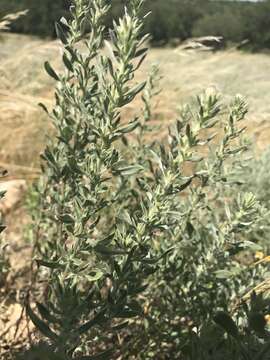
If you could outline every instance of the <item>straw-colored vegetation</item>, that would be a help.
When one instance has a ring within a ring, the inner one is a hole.
[[[268,99],[268,91],[270,83],[270,56],[265,54],[254,54],[242,53],[236,50],[215,53],[209,52],[185,52],[170,48],[151,50],[139,76],[143,77],[151,63],[159,62],[161,73],[165,75],[162,83],[163,91],[158,99],[156,109],[156,117],[160,120],[173,118],[174,108],[207,87],[215,87],[228,97],[234,93],[240,93],[246,96],[250,106],[249,119],[249,128],[259,147],[263,149],[268,142],[270,107]],[[55,67],[59,68],[59,57],[60,47],[58,41],[44,41],[29,37],[10,34],[2,34],[1,38],[0,57],[0,111],[1,131],[0,138],[1,144],[0,161],[11,165],[35,166],[39,160],[39,153],[43,148],[46,133],[50,125],[37,105],[40,101],[50,104],[53,96],[52,88],[53,84],[47,77],[43,69],[43,64],[46,59],[50,60]],[[20,170],[16,168],[16,173]]]

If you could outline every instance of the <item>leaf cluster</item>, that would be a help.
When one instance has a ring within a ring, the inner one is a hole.
[[[42,156],[43,177],[37,187],[36,208],[33,212],[34,236],[39,279],[47,284],[43,302],[37,301],[27,305],[27,313],[36,327],[48,341],[49,351],[65,358],[110,358],[111,352],[128,357],[132,355],[139,359],[183,357],[186,343],[193,347],[192,333],[198,334],[197,345],[203,350],[203,332],[214,318],[224,331],[218,341],[225,341],[225,354],[238,354],[250,339],[246,337],[235,348],[226,337],[238,338],[238,328],[229,314],[234,304],[245,292],[266,278],[266,269],[264,265],[254,267],[240,259],[245,250],[252,256],[260,246],[245,237],[257,227],[265,211],[252,193],[237,191],[230,197],[228,189],[238,188],[239,180],[235,172],[235,164],[247,150],[247,143],[243,137],[247,105],[244,98],[238,94],[229,105],[224,105],[221,96],[211,89],[196,97],[195,102],[182,107],[173,126],[169,127],[166,140],[162,142],[155,140],[154,132],[157,128],[151,126],[152,115],[151,102],[160,91],[154,85],[161,80],[154,66],[146,82],[136,83],[135,75],[148,52],[144,44],[149,37],[142,34],[145,17],[141,15],[143,0],[132,0],[123,12],[123,17],[113,23],[112,29],[108,33],[104,24],[109,8],[105,0],[84,1],[74,0],[70,10],[70,19],[61,19],[55,28],[63,47],[63,73],[57,73],[47,61],[44,69],[56,81],[55,104],[51,111],[41,104],[55,127],[56,137],[49,142]],[[142,95],[143,108],[134,119],[123,119],[123,109],[140,94]],[[239,321],[244,322],[245,315],[239,314]],[[191,360],[199,352],[190,352]],[[254,322],[248,324],[254,331]]]

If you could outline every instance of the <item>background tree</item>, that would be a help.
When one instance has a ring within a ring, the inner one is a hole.
[[[258,3],[256,7],[256,11],[254,11],[254,7],[250,6],[245,8],[243,19],[245,30],[245,34],[246,38],[250,40],[250,44],[254,50],[258,50],[262,48],[270,48],[270,1],[266,0],[263,2]]]
[[[152,15],[146,20],[145,27],[145,33],[151,33],[153,44],[162,44],[167,43],[174,39],[184,40],[193,36],[203,36],[208,35],[223,36],[226,42],[240,42],[246,39],[250,40],[250,48],[257,50],[270,47],[270,0],[259,2],[229,1],[191,0],[148,0],[145,6],[145,11],[151,11]],[[16,0],[1,0],[0,16],[25,9],[29,9],[28,16],[18,21],[12,26],[12,30],[16,32],[36,35],[46,37],[55,37],[54,22],[67,13],[70,4],[70,0],[22,0],[19,2]],[[110,2],[112,6],[106,21],[107,26],[111,26],[113,18],[117,18],[121,13],[126,0],[115,0]]]

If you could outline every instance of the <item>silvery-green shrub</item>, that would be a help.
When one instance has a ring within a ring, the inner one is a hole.
[[[151,208],[145,209],[143,202],[141,208],[148,222],[144,224],[133,218],[133,209],[118,209],[107,222],[107,214],[122,195],[121,186],[125,184],[127,178],[135,179],[144,169],[142,165],[128,162],[123,156],[118,145],[119,141],[139,126],[139,120],[135,118],[126,123],[121,122],[121,109],[132,101],[145,87],[145,82],[137,84],[132,81],[146,54],[146,49],[142,46],[148,37],[140,38],[143,21],[139,14],[144,1],[138,0],[131,1],[122,19],[114,23],[108,42],[102,21],[109,8],[104,0],[89,2],[76,0],[71,7],[71,21],[63,19],[56,25],[57,33],[63,44],[63,63],[66,69],[63,74],[58,74],[47,61],[44,69],[56,80],[55,105],[51,112],[41,105],[48,113],[56,129],[56,136],[42,154],[44,175],[40,188],[40,210],[36,216],[37,247],[41,257],[37,259],[38,266],[48,268],[47,304],[37,303],[38,316],[28,304],[27,309],[32,321],[49,341],[53,350],[70,357],[81,346],[81,340],[85,333],[89,334],[88,352],[96,352],[95,342],[98,336],[106,338],[127,324],[128,319],[142,314],[142,308],[135,298],[147,287],[146,278],[156,270],[156,263],[166,255],[167,250],[162,253],[156,251],[151,242],[155,226],[151,221]],[[105,348],[107,356],[113,350]],[[109,55],[102,50],[105,44]],[[90,28],[90,32],[85,34],[85,28]]]
[[[148,172],[153,175],[140,180],[140,193],[150,194],[153,184],[159,183],[161,190],[169,179],[172,193],[166,192],[160,200],[155,216],[168,228],[169,232],[159,231],[159,238],[155,245],[161,251],[172,246],[174,250],[167,256],[167,261],[154,276],[145,294],[148,309],[143,324],[137,327],[142,335],[133,343],[135,353],[141,352],[140,358],[156,358],[157,354],[162,358],[166,358],[167,354],[173,354],[174,358],[180,358],[183,348],[193,328],[199,333],[204,325],[213,319],[216,311],[231,311],[234,305],[246,292],[267,277],[267,268],[263,266],[251,266],[240,259],[246,251],[252,256],[260,247],[248,239],[248,233],[257,227],[265,213],[253,194],[239,192],[238,179],[234,164],[247,149],[246,142],[241,137],[245,128],[243,123],[247,110],[246,101],[240,96],[236,96],[228,108],[222,104],[221,100],[215,93],[207,92],[198,98],[193,106],[184,106],[175,127],[169,131],[168,143],[164,145],[156,144],[149,145],[138,141],[133,154],[144,153],[144,158],[148,158]],[[184,179],[184,196],[173,198],[173,186],[178,186],[177,179]],[[134,196],[124,200],[134,203]],[[228,191],[234,195],[228,198]],[[134,192],[134,185],[130,191]]]
[[[167,140],[162,143],[155,138],[155,128],[151,127],[151,100],[156,94],[154,79],[158,77],[155,66],[147,81],[137,84],[135,74],[143,62],[147,51],[144,46],[147,36],[141,37],[144,18],[141,14],[143,0],[131,0],[122,18],[114,22],[112,30],[108,31],[102,23],[109,9],[106,0],[74,0],[70,10],[71,17],[56,24],[56,31],[63,47],[62,57],[64,69],[60,74],[46,61],[45,70],[56,81],[55,104],[51,111],[41,104],[54,125],[56,136],[48,144],[42,156],[43,177],[38,185],[37,209],[34,213],[34,241],[40,281],[45,284],[44,301],[27,307],[28,315],[48,342],[48,351],[68,359],[84,355],[108,359],[121,354],[127,358],[134,356],[138,359],[159,358],[180,358],[183,354],[183,346],[194,329],[199,334],[217,312],[224,314],[244,291],[264,278],[264,270],[247,266],[236,257],[244,250],[252,251],[257,247],[245,238],[245,233],[258,223],[264,211],[252,193],[240,193],[234,198],[226,198],[226,187],[235,186],[234,171],[234,160],[248,148],[242,137],[245,128],[241,125],[247,112],[246,101],[237,95],[228,107],[222,105],[221,99],[215,92],[209,91],[197,97],[195,106],[183,106],[174,126],[169,128]],[[141,116],[130,119],[122,119],[122,110],[141,93],[144,105]]]
[[[252,158],[247,161],[243,162],[239,167],[237,173],[238,178],[241,178],[241,183],[239,187],[241,191],[250,191],[254,193],[256,197],[260,202],[265,209],[265,213],[261,220],[256,228],[249,232],[248,236],[250,240],[262,246],[262,250],[260,255],[266,257],[268,254],[270,246],[269,232],[269,228],[270,224],[269,221],[270,199],[269,173],[270,169],[269,167],[270,151],[268,147],[266,150],[259,154],[254,154]]]

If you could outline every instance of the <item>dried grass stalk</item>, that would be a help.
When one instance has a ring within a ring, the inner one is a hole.
[[[23,10],[25,11],[21,11],[14,13],[9,14],[4,17],[0,22],[0,31],[5,31],[9,30],[9,27],[11,23],[15,21],[21,17],[26,15],[28,12],[28,10]]]

